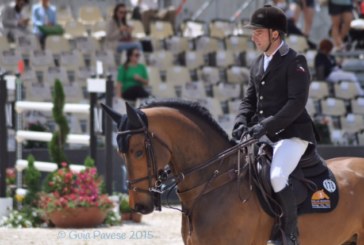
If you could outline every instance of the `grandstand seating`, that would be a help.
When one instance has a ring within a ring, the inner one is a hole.
[[[172,26],[169,22],[157,21],[151,24],[151,35],[150,33],[151,38],[159,40],[162,40],[166,38],[170,37],[174,35],[173,27]]]
[[[314,118],[314,117],[317,113],[317,112],[314,100],[312,98],[308,98],[306,105],[306,109],[309,115],[313,118]]]
[[[63,52],[67,52],[71,50],[70,44],[66,38],[59,36],[51,36],[46,39],[46,50],[48,50],[52,52],[54,54],[58,55]]]
[[[197,69],[201,67],[205,64],[203,53],[200,51],[188,51],[183,53],[183,63],[188,69],[192,70]]]
[[[240,53],[245,52],[248,48],[248,46],[249,38],[244,36],[238,36],[230,35],[224,39],[225,45],[227,50],[230,50],[234,52],[235,53]]]
[[[0,52],[5,51],[10,49],[10,44],[7,39],[8,38],[4,36],[0,36]]]
[[[181,24],[180,28],[182,35],[183,36],[189,38],[194,38],[207,34],[205,27],[206,24],[204,22],[198,21],[186,20]]]
[[[330,116],[343,116],[347,113],[345,104],[343,100],[330,97],[331,98],[327,98],[320,101],[321,102],[321,106],[322,114]]]
[[[198,75],[201,80],[207,83],[216,84],[221,81],[220,72],[220,70],[216,67],[206,66],[202,66],[198,71]]]
[[[67,21],[64,28],[65,32],[64,37],[68,39],[72,39],[80,37],[86,37],[88,36],[86,26],[80,23],[81,22],[76,21],[72,20],[74,21]]]
[[[140,21],[136,20],[130,20],[129,19],[128,24],[133,27],[133,31],[132,34],[134,38],[145,38],[146,36],[145,31],[143,25]]]
[[[351,133],[355,133],[360,131],[364,129],[364,122],[363,115],[348,114],[345,116],[340,117],[340,119],[341,127],[344,132]]]
[[[80,51],[76,50],[74,50],[70,52],[65,52],[61,53],[59,60],[59,62],[60,66],[65,68],[67,70],[76,70],[82,67],[85,67],[85,62]]]
[[[79,8],[79,21],[84,24],[87,25],[93,25],[98,22],[103,21],[102,13],[101,13],[100,9],[95,6],[87,5],[89,6],[83,6]]]
[[[176,86],[182,86],[192,81],[191,80],[191,79],[189,71],[186,67],[178,66],[170,66],[166,71],[166,82],[170,84],[172,84]]]
[[[321,81],[312,81],[310,85],[309,96],[310,98],[317,99],[322,99],[329,96],[329,87],[327,82]]]
[[[228,112],[231,114],[236,115],[238,114],[238,110],[241,102],[239,99],[234,99],[236,100],[229,100],[228,103]]]
[[[232,35],[234,31],[234,28],[235,24],[229,21],[225,20],[221,20],[215,19],[217,20],[212,20],[209,24],[209,36],[217,38],[222,39],[227,36]]]
[[[236,64],[234,55],[232,51],[226,50],[219,50],[215,52],[214,60],[217,67],[224,68],[228,68],[226,67],[231,66],[235,64]]]
[[[248,84],[249,80],[249,71],[246,67],[236,66],[231,66],[226,69],[226,73],[227,81],[231,83],[244,84]]]
[[[250,74],[249,67],[259,54],[248,36],[236,35],[236,25],[227,20],[214,20],[209,23],[189,20],[184,21],[176,33],[170,23],[158,21],[151,24],[151,33],[148,37],[141,22],[137,20],[127,20],[133,28],[133,37],[138,40],[152,43],[153,52],[144,52],[139,62],[147,65],[149,77],[149,90],[154,97],[161,98],[179,97],[197,101],[208,108],[226,131],[230,133],[237,110],[248,84]],[[125,61],[125,53],[119,54],[105,45],[104,39],[108,21],[114,6],[102,8],[90,5],[80,6],[77,10],[67,7],[58,9],[58,20],[65,30],[65,36],[52,36],[47,38],[44,52],[41,50],[37,37],[31,35],[19,37],[15,43],[9,43],[5,37],[0,36],[0,67],[13,72],[17,72],[18,61],[22,59],[26,61],[26,70],[22,76],[26,100],[50,101],[54,79],[59,78],[64,85],[67,101],[78,103],[87,99],[85,91],[86,79],[95,74],[96,61],[102,61],[105,73],[111,73],[115,79],[118,66]],[[358,134],[358,141],[364,143],[363,123],[364,109],[364,98],[360,97],[354,83],[345,81],[336,84],[313,80],[309,89],[309,96],[306,108],[312,118],[327,117],[334,122],[330,126],[333,141],[337,141],[347,133]],[[314,76],[314,60],[317,50],[309,50],[305,38],[292,35],[286,38],[290,46],[306,56],[310,70]],[[343,57],[343,69],[357,73],[359,79],[364,81],[363,60],[356,56]],[[75,117],[69,118],[74,132],[84,131],[86,118]]]
[[[175,36],[173,36],[169,38],[166,38],[165,43],[166,41],[166,49],[174,54],[179,54],[186,51],[190,50],[189,43],[188,39],[185,37]]]
[[[1,52],[0,53],[0,67],[5,70],[8,71],[15,73],[17,72],[18,62],[18,61],[22,59],[21,53],[17,50],[12,50],[8,49],[10,50],[5,50]]]
[[[353,99],[351,100],[351,104],[352,112],[356,114],[364,115],[364,98],[362,97],[358,97],[360,98]]]
[[[32,35],[27,35],[29,36],[21,35],[23,36],[19,36],[16,40],[16,44],[17,50],[19,50],[20,51],[22,55],[26,56],[30,55],[31,52],[36,51],[41,49],[40,46],[38,38]]]
[[[343,81],[339,83],[336,83],[334,86],[334,90],[335,96],[336,98],[347,99],[349,100],[356,97],[356,96],[360,95],[360,90],[359,92],[358,88],[354,82],[348,81]]]
[[[219,46],[219,40],[215,38],[207,36],[199,36],[201,37],[197,37],[194,41],[195,45],[195,49],[202,52],[204,55],[210,53],[216,52],[220,49]]]
[[[190,82],[182,85],[181,90],[181,97],[185,99],[192,100],[200,100],[205,98],[206,99],[207,98],[206,93],[205,87],[203,83],[201,82]]]
[[[172,53],[168,51],[163,50],[155,52],[149,55],[149,63],[150,65],[158,67],[160,70],[165,71],[172,66],[173,66],[174,62],[174,57]]]
[[[300,53],[305,53],[308,49],[308,45],[305,37],[296,35],[289,35],[286,39],[287,44],[293,49]]]
[[[57,21],[60,25],[64,27],[68,21],[72,21],[74,20],[71,9],[70,8],[65,6],[66,7],[58,8],[57,11]]]

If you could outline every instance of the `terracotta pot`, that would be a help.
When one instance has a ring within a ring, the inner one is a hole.
[[[128,212],[123,213],[122,214],[121,213],[122,221],[131,220],[132,218],[132,213]]]
[[[134,212],[132,214],[132,220],[137,223],[140,223],[142,218],[142,214]]]
[[[65,209],[48,213],[49,218],[56,227],[63,228],[88,228],[95,227],[103,223],[106,217],[106,211],[103,211],[96,207],[90,207],[88,208],[81,207],[77,208],[65,208]]]

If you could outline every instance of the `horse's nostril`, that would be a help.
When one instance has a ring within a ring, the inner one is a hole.
[[[140,204],[136,204],[134,209],[136,212],[145,213],[146,209],[146,207],[145,206]]]

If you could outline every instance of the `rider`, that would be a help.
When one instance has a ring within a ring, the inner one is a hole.
[[[273,155],[270,174],[271,183],[283,212],[281,223],[286,238],[267,242],[269,244],[282,244],[285,239],[289,245],[298,245],[297,211],[292,188],[289,182],[289,175],[293,172],[309,145],[315,148],[316,142],[313,123],[305,108],[308,96],[310,76],[305,57],[298,54],[293,50],[289,48],[284,40],[286,31],[287,21],[285,14],[279,9],[270,5],[266,5],[254,11],[249,24],[245,27],[252,30],[251,39],[262,53],[253,64],[250,71],[250,80],[246,95],[241,102],[232,135],[235,139],[240,140],[242,135],[248,133],[254,138],[268,140],[273,144]]]

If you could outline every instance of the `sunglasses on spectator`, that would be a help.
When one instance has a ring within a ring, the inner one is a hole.
[[[139,56],[140,58],[140,54],[139,53],[135,53],[134,55],[133,53],[133,56],[138,58]]]

